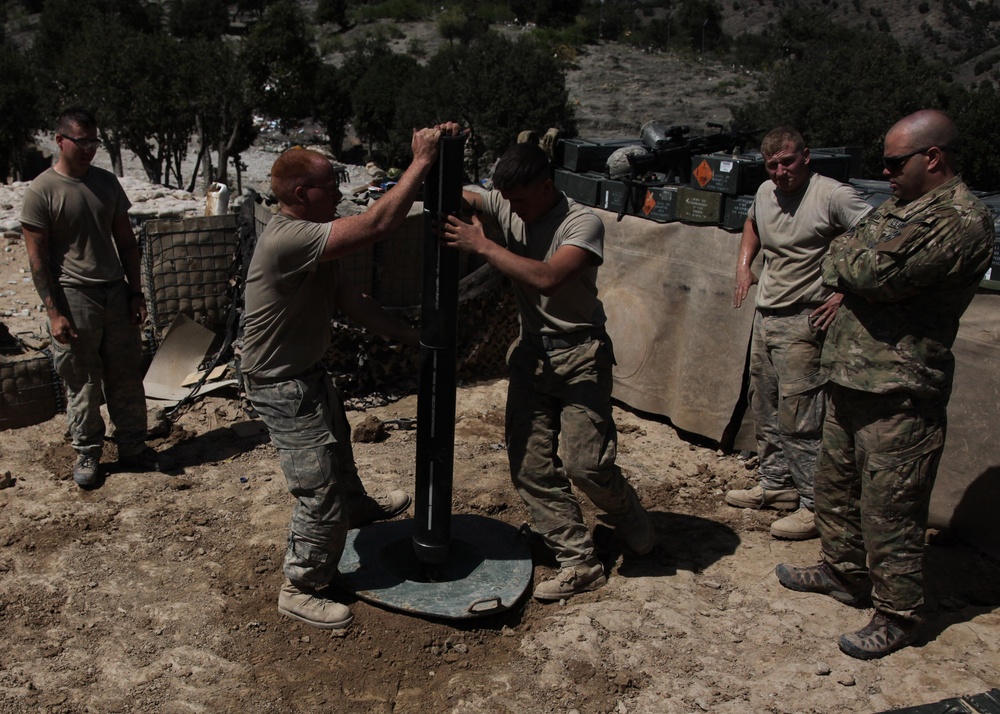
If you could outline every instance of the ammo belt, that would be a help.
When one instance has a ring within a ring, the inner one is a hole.
[[[521,331],[521,340],[527,344],[541,348],[547,351],[569,348],[601,339],[606,337],[606,332],[603,326],[589,328],[568,333],[562,333],[554,335],[542,335]]]

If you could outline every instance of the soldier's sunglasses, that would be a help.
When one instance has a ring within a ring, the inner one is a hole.
[[[100,147],[101,143],[100,140],[80,139],[65,135],[59,134],[58,136],[70,141],[82,150],[86,151],[95,150]]]
[[[954,147],[944,146],[935,147],[928,146],[903,155],[893,156],[882,156],[883,166],[892,173],[896,173],[903,168],[910,158],[919,154],[926,154],[932,148],[937,148],[942,151],[954,151]]]

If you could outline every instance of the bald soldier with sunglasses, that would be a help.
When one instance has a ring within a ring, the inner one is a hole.
[[[875,606],[871,622],[860,630],[839,636],[840,650],[855,658],[879,658],[916,641],[923,607],[923,549],[929,501],[945,439],[946,413],[954,372],[953,346],[962,314],[970,303],[991,260],[995,237],[991,211],[972,195],[956,170],[957,129],[947,115],[937,110],[921,110],[900,120],[886,133],[883,160],[893,197],[844,235],[833,241],[823,262],[824,283],[845,296],[824,344],[822,363],[828,378],[828,403],[815,479],[815,520],[821,540],[821,563],[809,567],[779,565],[775,571],[781,584],[793,590],[822,593],[854,607]]]

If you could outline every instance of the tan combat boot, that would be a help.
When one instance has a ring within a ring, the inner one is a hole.
[[[606,585],[607,581],[602,564],[598,559],[574,566],[563,567],[555,576],[538,584],[533,591],[533,596],[539,600],[560,600],[581,593],[595,590]]]
[[[771,535],[776,538],[794,540],[804,540],[818,537],[818,531],[816,527],[814,513],[808,509],[803,507],[791,514],[772,523],[770,530]]]
[[[757,509],[771,508],[781,510],[797,510],[799,503],[798,491],[794,489],[765,489],[759,484],[750,489],[732,490],[726,493],[725,498],[727,504],[735,507]]]
[[[318,628],[327,629],[345,629],[353,622],[353,616],[348,607],[320,595],[313,589],[293,585],[290,581],[286,580],[280,592],[278,602],[278,612],[286,616],[295,619]]]

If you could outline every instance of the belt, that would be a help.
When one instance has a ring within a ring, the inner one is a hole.
[[[758,307],[757,310],[765,317],[786,317],[804,315],[810,314],[814,310],[822,305],[822,303],[801,304],[801,303],[785,307],[775,308],[766,308]]]
[[[528,344],[541,348],[547,351],[572,347],[598,340],[606,336],[606,332],[603,326],[584,329],[568,333],[562,333],[554,335],[541,335],[522,331],[521,340]]]
[[[99,289],[109,289],[116,288],[124,284],[125,280],[123,278],[112,281],[66,285],[62,286],[78,290]]]

